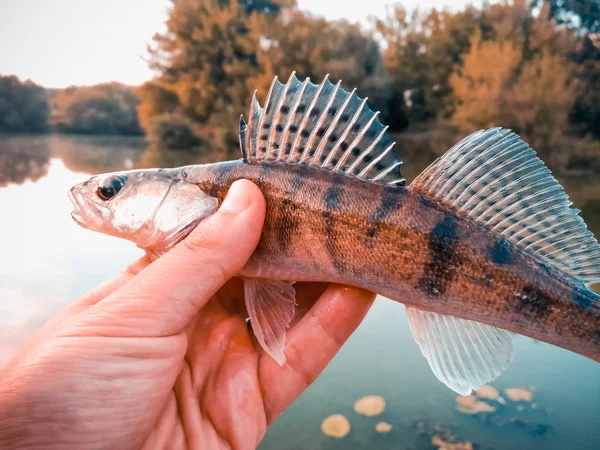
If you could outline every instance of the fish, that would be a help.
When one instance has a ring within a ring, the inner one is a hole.
[[[411,333],[436,378],[462,396],[498,377],[515,359],[511,333],[528,336],[600,361],[600,297],[589,286],[600,281],[600,247],[564,190],[532,148],[514,132],[498,127],[476,131],[456,143],[408,185],[401,173],[401,162],[387,129],[365,99],[326,78],[317,85],[292,73],[285,84],[274,78],[263,107],[254,92],[247,122],[240,116],[239,137],[241,159],[215,163],[180,167],[122,171],[94,176],[70,189],[74,220],[85,228],[132,241],[155,259],[171,249],[219,207],[233,181],[247,178],[258,186],[266,199],[266,218],[258,245],[239,275],[244,281],[246,309],[259,345],[279,364],[285,364],[284,348],[286,333],[295,312],[295,282],[328,282],[360,287],[405,305]]]

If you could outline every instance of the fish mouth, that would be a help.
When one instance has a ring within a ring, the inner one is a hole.
[[[74,208],[71,214],[72,219],[79,225],[85,228],[95,228],[102,223],[102,213],[94,203],[88,200],[78,185],[71,188],[68,193],[68,196]]]

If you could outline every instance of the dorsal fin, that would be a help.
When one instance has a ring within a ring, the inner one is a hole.
[[[600,282],[600,247],[576,209],[570,208],[571,202],[561,186],[531,148],[515,134],[506,129],[494,128],[476,132],[464,138],[417,177],[411,185],[422,193],[464,212],[476,220],[495,230],[514,244],[531,253],[542,261],[558,268],[587,284]]]
[[[292,73],[286,84],[282,84],[275,78],[271,85],[264,108],[260,107],[255,94],[251,105],[248,126],[241,119],[240,126],[240,144],[244,160],[250,163],[267,163],[276,161],[281,163],[313,165],[350,176],[384,184],[405,184],[400,172],[401,161],[393,153],[394,144],[386,132],[387,128],[378,121],[378,113],[372,111],[366,104],[367,99],[360,99],[354,91],[348,92],[341,88],[341,81],[335,85],[330,82],[327,75],[320,85],[311,84],[309,77],[302,82]]]

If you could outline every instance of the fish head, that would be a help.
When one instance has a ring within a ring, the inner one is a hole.
[[[74,207],[72,217],[77,224],[90,230],[132,241],[152,255],[159,256],[185,237],[197,224],[215,212],[218,207],[218,200],[202,191],[197,184],[187,181],[185,172],[166,169],[151,169],[117,172],[94,176],[70,189],[69,195]]]

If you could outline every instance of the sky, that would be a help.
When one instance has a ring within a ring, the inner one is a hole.
[[[103,82],[116,81],[137,86],[153,76],[144,59],[147,44],[151,43],[154,33],[163,29],[170,0],[0,0],[0,74],[15,74],[22,79],[29,79],[46,87],[59,88],[71,85],[88,85]],[[344,18],[365,23],[369,15],[383,16],[391,0],[298,0],[300,8],[328,18]],[[417,5],[421,7],[442,7],[452,2],[444,0],[408,0],[402,2],[408,9]]]

